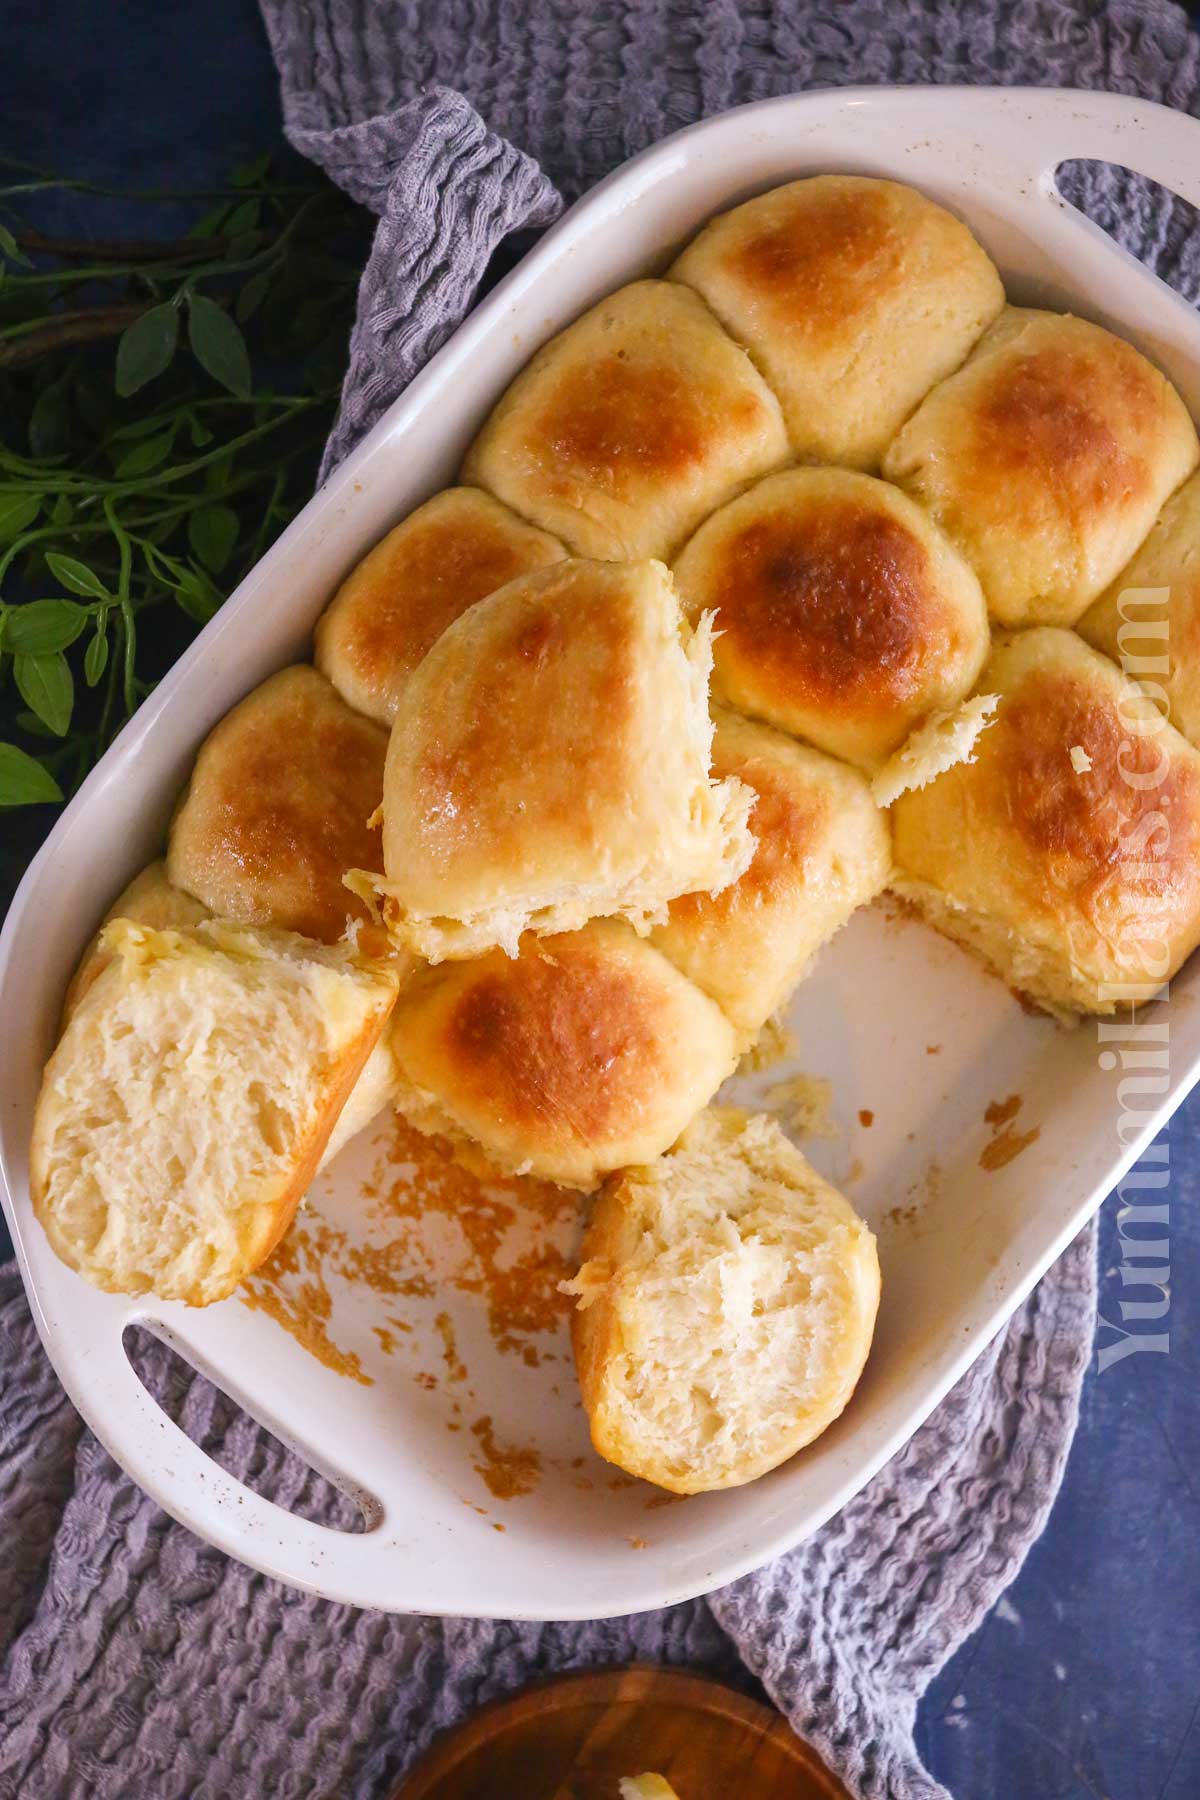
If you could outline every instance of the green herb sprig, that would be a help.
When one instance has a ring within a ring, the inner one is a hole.
[[[228,189],[198,197],[159,190],[140,196],[150,214],[146,238],[99,241],[48,236],[29,223],[49,189],[70,189],[80,200],[112,191],[0,164],[0,261],[0,808],[24,807],[69,796],[200,624],[207,621],[307,498],[336,403],[366,235],[366,219],[331,185],[277,180],[263,158],[235,172]],[[154,234],[156,209],[209,202],[182,239]]]

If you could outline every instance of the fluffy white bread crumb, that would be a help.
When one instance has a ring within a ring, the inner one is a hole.
[[[1076,745],[1071,747],[1069,752],[1072,766],[1076,773],[1086,773],[1092,768],[1092,760],[1083,746]]]
[[[385,965],[358,961],[346,947],[321,945],[286,932],[211,921],[164,931],[118,918],[105,926],[99,943],[108,963],[75,1008],[44,1074],[31,1143],[31,1199],[51,1244],[60,1258],[99,1288],[205,1305],[223,1298],[270,1253],[290,1221],[396,998],[397,976]]]
[[[626,1170],[603,1188],[585,1237],[581,1273],[562,1289],[578,1297],[571,1328],[581,1392],[596,1451],[623,1469],[680,1495],[741,1485],[777,1466],[820,1434],[843,1410],[861,1373],[871,1341],[879,1295],[879,1269],[874,1237],[841,1194],[819,1176],[771,1118],[734,1108],[710,1107],[687,1129],[673,1150],[653,1164]]]
[[[969,699],[953,710],[933,712],[885,764],[872,781],[872,795],[880,808],[888,808],[904,791],[925,787],[946,770],[961,762],[973,762],[977,740],[990,722],[998,704],[998,696],[985,695]]]

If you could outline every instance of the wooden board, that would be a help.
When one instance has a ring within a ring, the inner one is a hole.
[[[463,1725],[441,1736],[405,1781],[393,1800],[618,1800],[618,1778],[652,1771],[668,1778],[682,1800],[849,1800],[846,1791],[775,1711],[710,1678],[649,1666],[557,1677],[482,1709]]]

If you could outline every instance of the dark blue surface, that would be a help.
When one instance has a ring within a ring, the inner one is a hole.
[[[1169,1249],[1173,1285],[1167,1319],[1138,1329],[1169,1334],[1169,1353],[1138,1352],[1089,1377],[1080,1427],[1063,1490],[1046,1533],[1008,1595],[934,1685],[922,1709],[918,1739],[929,1765],[961,1800],[1192,1800],[1200,1796],[1200,1379],[1196,1321],[1200,1300],[1200,1104],[1184,1106],[1170,1130]],[[5,98],[0,120],[0,151],[104,182],[179,186],[222,180],[233,163],[280,143],[279,98],[262,28],[251,0],[209,0],[197,6],[134,0],[112,7],[60,0],[50,7],[4,6]],[[1110,1201],[1103,1218],[1101,1305],[1116,1320],[1122,1298],[1115,1207]]]

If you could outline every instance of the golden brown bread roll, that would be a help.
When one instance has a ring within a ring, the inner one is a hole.
[[[737,341],[745,345],[781,401],[793,449],[800,458],[873,470],[894,433],[933,385],[956,369],[1005,302],[1000,277],[966,226],[917,191],[892,181],[831,174],[807,178],[774,189],[711,221],[679,258],[670,275],[698,289]]]
[[[922,790],[903,794],[892,809],[897,891],[914,902],[937,928],[981,954],[1011,986],[1054,1013],[1108,1012],[1158,991],[1200,940],[1200,755],[1114,666],[1070,631],[1040,627],[999,642],[979,685],[1000,698],[994,719],[978,739],[973,763],[959,763]]]
[[[158,860],[145,867],[125,888],[105,914],[100,927],[87,946],[67,990],[63,1006],[62,1024],[64,1028],[71,1014],[111,959],[113,952],[103,941],[103,928],[118,917],[159,930],[194,925],[210,917],[209,909],[190,895],[169,883],[164,862]]]
[[[530,526],[481,489],[456,487],[436,495],[385,536],[348,577],[316,626],[314,661],[350,706],[383,724],[390,725],[407,678],[444,629],[471,605],[512,580],[567,554],[556,540]]]
[[[444,632],[409,681],[396,715],[385,764],[383,838],[385,915],[394,941],[432,961],[472,956],[498,944],[512,953],[523,930],[570,931],[594,916],[621,915],[638,925],[664,916],[670,898],[693,889],[719,889],[745,871],[753,848],[746,820],[753,797],[735,781],[709,781],[712,728],[706,703],[711,654],[709,629],[684,624],[666,569],[659,563],[621,564],[566,560],[515,582],[475,605]]]
[[[713,747],[713,772],[742,780],[757,796],[751,820],[756,842],[753,860],[741,878],[717,895],[689,894],[672,902],[667,924],[653,932],[651,941],[722,1007],[746,1046],[786,999],[819,948],[839,930],[857,907],[871,901],[887,883],[891,865],[888,827],[861,774],[767,727],[718,708]]]
[[[881,480],[841,469],[796,469],[769,477],[709,518],[687,545],[674,565],[677,584],[688,616],[716,609],[715,689],[727,703],[865,768],[877,768],[929,711],[952,705],[971,689],[986,656],[989,642],[986,610],[977,578],[915,502]]]
[[[716,1006],[626,924],[599,920],[576,932],[553,938],[524,938],[516,960],[497,951],[472,963],[448,963],[420,974],[398,1004],[391,1044],[406,1085],[396,1106],[418,1129],[477,1144],[497,1167],[587,1189],[616,1167],[652,1159],[670,1144],[736,1065],[735,1033]]]
[[[881,1286],[875,1239],[842,1195],[822,1179],[768,1116],[715,1106],[700,1115],[672,1151],[652,1166],[627,1169],[604,1186],[584,1240],[582,1268],[567,1290],[580,1296],[572,1324],[577,1371],[594,1446],[609,1462],[676,1493],[688,1494],[743,1485],[772,1469],[817,1437],[842,1412],[860,1377],[871,1343]]]
[[[1183,403],[1166,378],[1130,345],[1092,323],[1067,315],[1009,307],[988,331],[962,370],[931,393],[885,453],[883,473],[922,500],[979,573],[990,612],[1002,625],[1072,625],[1119,571],[1145,537],[1165,500],[1196,466],[1200,445]]]
[[[1128,675],[1142,682],[1168,710],[1172,724],[1194,743],[1200,742],[1200,476],[1194,476],[1169,500],[1140,550],[1078,623],[1078,630],[1084,639],[1119,663]]]
[[[284,933],[211,922],[162,932],[120,918],[105,928],[102,946],[109,962],[77,1005],[44,1074],[32,1135],[30,1187],[34,1209],[57,1255],[97,1287],[205,1305],[224,1297],[269,1255],[289,1224],[320,1159],[335,1122],[383,1027],[396,995],[397,977],[389,967],[361,962],[344,946],[325,947]]]
[[[777,399],[696,294],[668,282],[642,281],[617,290],[545,346],[515,380],[486,423],[463,465],[463,479],[485,488],[580,555],[614,559],[669,556],[705,515],[741,486],[787,459],[787,440]]]
[[[329,944],[340,937],[349,918],[369,919],[366,905],[343,886],[343,874],[352,868],[379,866],[380,836],[367,822],[381,804],[387,733],[351,710],[322,676],[309,666],[294,666],[268,679],[228,714],[206,740],[170,830],[167,863],[168,878],[224,918],[252,924],[272,924]]]

